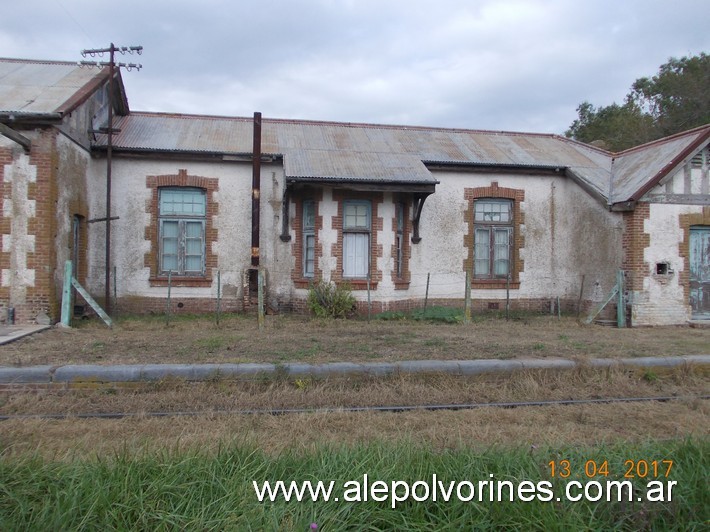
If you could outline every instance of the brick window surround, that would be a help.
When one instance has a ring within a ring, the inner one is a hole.
[[[477,199],[512,199],[513,219],[513,232],[510,261],[511,267],[510,271],[511,277],[509,285],[510,289],[519,289],[520,285],[519,275],[524,269],[524,263],[520,256],[520,251],[524,246],[524,239],[521,228],[524,223],[524,215],[521,209],[521,204],[524,200],[524,190],[500,187],[497,182],[492,182],[490,186],[464,189],[464,196],[467,203],[467,207],[464,214],[468,232],[464,236],[464,245],[467,251],[467,256],[463,263],[464,271],[473,272],[474,240],[475,233],[474,224],[474,204]],[[508,285],[505,279],[471,279],[471,288],[484,289],[504,289]]]
[[[383,257],[383,247],[378,242],[378,232],[383,231],[383,218],[378,215],[383,199],[383,194],[379,192],[360,192],[344,190],[333,190],[333,198],[337,205],[337,215],[332,217],[332,228],[337,231],[337,243],[332,244],[331,255],[336,257],[337,265],[331,276],[332,280],[337,284],[348,284],[352,290],[367,290],[368,284],[367,279],[357,279],[343,278],[343,221],[344,201],[349,200],[366,200],[371,202],[370,247],[370,262],[369,266],[370,276],[370,289],[375,290],[382,279],[382,271],[377,269],[377,259]]]
[[[186,169],[180,169],[177,174],[171,175],[146,176],[146,186],[151,192],[151,196],[147,203],[146,211],[151,215],[150,225],[145,229],[145,239],[150,242],[150,251],[144,255],[144,266],[150,268],[150,275],[149,282],[150,286],[168,286],[168,276],[159,272],[159,192],[162,187],[183,187],[198,188],[204,190],[206,195],[205,241],[205,268],[204,275],[194,276],[171,276],[171,282],[172,286],[195,287],[211,286],[212,282],[212,270],[217,267],[217,257],[213,250],[213,243],[217,241],[217,231],[214,225],[213,218],[218,212],[218,204],[214,198],[214,192],[218,190],[218,179],[199,176],[188,175]]]
[[[323,218],[320,214],[320,203],[322,200],[323,193],[322,189],[314,189],[292,198],[294,217],[292,223],[292,227],[295,237],[292,244],[292,254],[295,260],[291,276],[295,288],[308,288],[314,280],[322,278],[322,272],[320,266],[320,260],[323,254],[323,247],[319,240],[319,233],[323,226]],[[314,230],[315,238],[314,277],[309,277],[304,276],[303,265],[303,250],[304,246],[303,237],[303,203],[307,201],[312,201],[315,209],[315,225]]]

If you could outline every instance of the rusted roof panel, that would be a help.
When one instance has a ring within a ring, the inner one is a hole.
[[[18,114],[49,114],[60,113],[70,110],[65,108],[65,104],[72,100],[97,78],[104,77],[100,69],[80,68],[77,63],[32,61],[7,59],[0,58],[0,112]]]

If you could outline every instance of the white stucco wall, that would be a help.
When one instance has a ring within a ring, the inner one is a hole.
[[[371,295],[371,301],[384,303],[396,300],[423,299],[426,292],[427,274],[430,274],[429,297],[433,299],[463,299],[465,292],[465,274],[463,265],[468,253],[464,245],[464,237],[469,228],[465,216],[469,206],[464,194],[464,189],[489,186],[495,180],[502,187],[525,190],[525,200],[521,207],[525,222],[522,228],[526,246],[519,251],[524,261],[524,270],[520,275],[520,288],[511,290],[511,299],[578,298],[584,274],[584,300],[599,300],[613,287],[622,259],[622,220],[619,214],[610,212],[571,181],[563,177],[549,177],[494,174],[490,175],[442,172],[434,176],[440,181],[435,193],[426,200],[422,213],[420,228],[421,243],[411,245],[410,271],[411,281],[409,290],[395,290],[390,273],[395,264],[392,255],[394,206],[391,193],[385,193],[377,213],[383,220],[383,228],[377,235],[377,244],[382,247],[382,257],[377,259],[378,268],[384,275]],[[337,205],[332,198],[332,191],[327,187],[318,206],[318,214],[323,217],[323,227],[316,236],[324,252],[318,265],[327,281],[336,269],[337,258],[331,255],[331,249],[337,241],[337,230],[333,229],[331,220],[337,213]],[[473,289],[473,299],[505,299],[505,289]],[[356,298],[364,301],[368,297],[365,292],[355,291]],[[296,297],[305,298],[307,290],[294,290]],[[296,236],[292,228],[292,245]],[[291,217],[296,216],[291,208]]]
[[[112,216],[120,217],[112,225],[112,265],[116,267],[117,297],[135,296],[165,298],[168,292],[165,287],[149,286],[150,270],[144,263],[145,254],[150,252],[151,242],[146,239],[146,229],[153,221],[147,208],[152,192],[146,185],[146,176],[177,175],[179,170],[184,169],[188,175],[218,179],[218,189],[214,194],[214,199],[219,205],[219,210],[212,220],[218,236],[217,242],[206,242],[217,256],[223,297],[242,298],[244,270],[250,267],[251,249],[251,165],[245,163],[142,160],[117,157],[113,161],[112,180]],[[261,176],[261,264],[267,271],[268,288],[274,296],[287,297],[290,291],[290,249],[279,241],[283,182],[283,172],[281,166],[263,164]],[[105,223],[97,223],[90,226],[90,289],[95,293],[101,293],[104,285],[105,239]],[[92,169],[95,178],[90,199],[92,217],[103,218],[105,210],[105,160],[93,162]],[[213,270],[213,283],[207,287],[172,287],[171,296],[177,298],[216,298],[217,272]]]
[[[524,222],[521,231],[524,238],[524,246],[519,252],[525,266],[520,275],[520,289],[511,290],[511,299],[578,298],[581,285],[581,276],[585,275],[585,299],[592,299],[595,286],[601,286],[603,291],[608,291],[615,282],[615,273],[621,263],[621,217],[609,212],[571,181],[563,177],[440,173],[435,176],[440,180],[436,194],[428,199],[422,215],[422,243],[413,247],[412,272],[416,271],[419,278],[416,289],[419,293],[426,283],[426,272],[431,272],[430,297],[464,297],[465,277],[462,265],[467,253],[463,246],[464,235],[468,230],[464,213],[468,206],[464,196],[464,189],[490,186],[495,180],[501,187],[525,190],[525,199],[521,206]],[[472,298],[505,298],[505,290],[473,289]]]
[[[684,214],[702,213],[702,206],[661,204],[651,204],[649,218],[644,223],[644,232],[649,235],[649,245],[644,251],[644,262],[648,270],[643,279],[643,289],[632,293],[632,324],[640,326],[686,324],[691,316],[691,309],[680,280],[680,275],[685,269],[684,259],[679,255],[679,247],[684,239],[684,232],[680,225],[679,217]],[[657,263],[668,263],[670,272],[665,275],[657,275],[656,270]]]
[[[632,313],[632,324],[641,326],[686,324],[693,314],[681,280],[681,275],[685,270],[685,260],[680,255],[680,245],[684,244],[685,232],[680,223],[680,215],[703,213],[702,205],[690,205],[665,203],[683,195],[700,200],[704,196],[706,200],[709,188],[707,162],[705,166],[697,167],[687,164],[669,176],[645,195],[642,201],[650,202],[649,218],[644,222],[644,232],[649,235],[649,245],[644,251],[644,262],[646,269],[643,279],[643,288],[631,293]],[[669,265],[669,272],[663,276],[656,273],[657,263],[665,263]]]
[[[608,211],[571,181],[563,177],[438,172],[435,177],[441,182],[424,204],[420,226],[421,244],[410,244],[411,283],[408,290],[396,290],[390,274],[395,265],[392,250],[395,236],[392,225],[394,214],[393,193],[384,193],[377,215],[384,223],[376,237],[383,255],[376,260],[383,277],[371,295],[373,303],[425,298],[427,277],[430,273],[429,297],[433,299],[463,299],[465,291],[465,274],[463,265],[468,253],[464,245],[464,237],[469,228],[465,218],[468,207],[464,189],[489,186],[494,180],[502,187],[525,190],[525,200],[522,204],[524,246],[519,252],[525,264],[520,276],[520,288],[511,290],[511,299],[578,299],[584,274],[584,300],[599,299],[612,288],[621,260],[621,216]],[[218,233],[218,240],[211,244],[218,259],[223,297],[243,298],[244,271],[250,266],[251,234],[251,165],[247,163],[167,161],[115,157],[112,174],[112,215],[120,218],[112,224],[112,261],[117,271],[117,294],[119,298],[132,296],[166,298],[166,287],[149,286],[150,269],[143,262],[152,244],[144,237],[152,219],[146,207],[152,195],[146,184],[146,176],[175,175],[183,168],[190,175],[219,179],[219,187],[214,196],[220,207],[212,222]],[[305,299],[308,290],[294,288],[291,276],[295,263],[293,248],[297,240],[293,226],[294,204],[290,210],[290,242],[281,242],[281,203],[284,185],[283,166],[275,163],[262,165],[261,186],[261,263],[267,274],[267,302],[274,307],[285,307],[294,299]],[[337,266],[337,258],[331,253],[339,232],[331,224],[338,211],[331,187],[325,187],[317,209],[324,222],[316,237],[323,252],[318,264],[325,280],[330,279]],[[103,294],[104,272],[104,223],[96,223],[89,226],[89,289],[97,295]],[[91,218],[102,218],[105,211],[105,159],[88,161],[91,182],[89,198]],[[173,298],[215,298],[217,273],[213,270],[213,284],[206,287],[172,287]],[[473,299],[504,299],[506,290],[474,289]],[[356,298],[365,301],[366,291],[355,291]]]

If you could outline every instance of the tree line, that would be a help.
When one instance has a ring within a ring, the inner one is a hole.
[[[661,66],[655,76],[638,78],[633,84],[623,103],[596,107],[586,100],[577,107],[578,116],[565,133],[566,136],[585,143],[592,143],[607,150],[618,152],[650,141],[710,123],[710,56],[703,52],[696,56],[671,58]]]

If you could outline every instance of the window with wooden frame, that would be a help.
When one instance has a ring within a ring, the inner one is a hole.
[[[404,259],[405,237],[405,204],[401,202],[397,202],[395,205],[395,218],[396,222],[395,233],[395,269],[396,277],[401,279],[404,275]]]
[[[367,279],[369,275],[370,260],[371,204],[368,200],[345,200],[343,206],[343,278]]]
[[[513,224],[513,201],[508,199],[495,199],[483,198],[474,200],[474,279],[505,279],[511,271]]]
[[[315,274],[315,221],[316,215],[315,202],[311,200],[307,200],[302,203],[302,243],[303,245],[302,260],[303,277],[313,278]]]
[[[188,187],[165,187],[159,189],[159,268],[161,275],[170,272],[174,275],[187,276],[200,276],[205,274],[205,231],[206,209],[206,194],[203,189]]]

